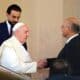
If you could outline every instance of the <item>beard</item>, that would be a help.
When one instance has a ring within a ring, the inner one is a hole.
[[[13,26],[18,22],[15,22],[7,21],[9,22],[11,26]]]

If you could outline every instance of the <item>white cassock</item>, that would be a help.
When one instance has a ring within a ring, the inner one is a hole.
[[[0,49],[1,49],[0,52],[0,64],[5,67],[9,69],[18,73],[33,73],[37,71],[37,63],[32,61],[30,55],[29,54],[22,45],[17,39],[15,36],[12,36],[11,38],[5,41],[2,45]]]

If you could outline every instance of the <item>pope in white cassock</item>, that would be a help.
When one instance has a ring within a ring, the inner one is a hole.
[[[22,44],[25,42],[29,34],[29,30],[27,26],[28,25],[26,25],[23,23],[20,22],[16,24],[13,29],[13,36],[7,40],[5,41],[4,42],[1,47],[0,50],[1,48],[0,53],[1,57],[0,60],[0,64],[5,67],[9,69],[18,73],[22,73],[20,74],[27,73],[33,73],[37,71],[37,67],[40,67],[41,65],[40,63],[40,66],[37,62],[33,62],[31,59],[30,55],[23,46]]]

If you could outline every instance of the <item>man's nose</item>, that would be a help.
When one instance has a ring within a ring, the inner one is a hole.
[[[27,38],[29,36],[29,32],[27,32]]]
[[[17,22],[20,20],[17,18],[15,18],[14,21]]]

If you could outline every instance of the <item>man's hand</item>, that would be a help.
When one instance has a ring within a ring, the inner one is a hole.
[[[41,59],[37,62],[38,68],[44,68],[47,64],[47,60],[45,59]]]

